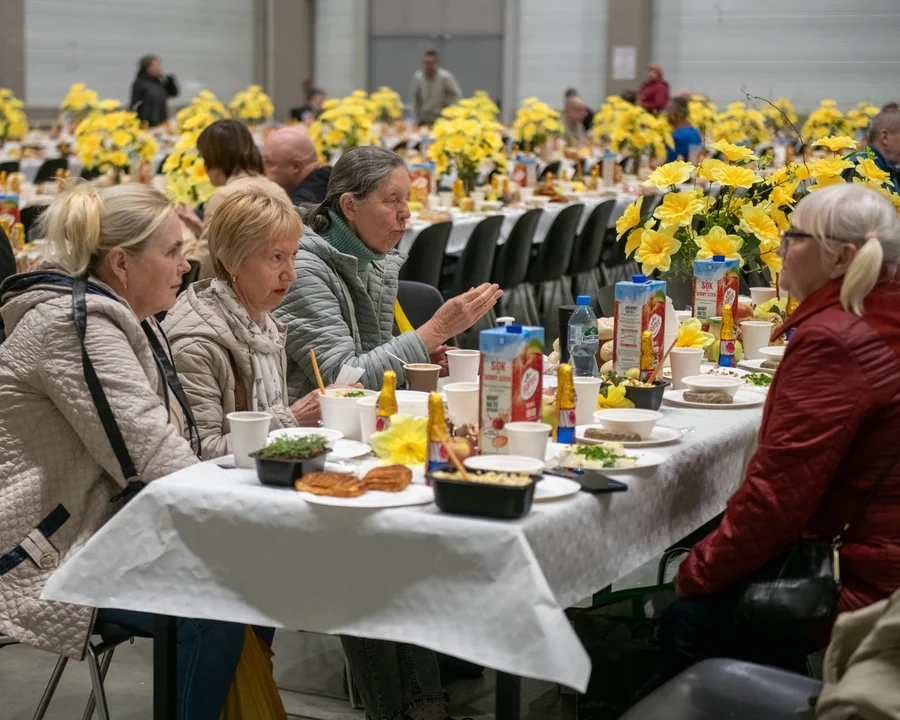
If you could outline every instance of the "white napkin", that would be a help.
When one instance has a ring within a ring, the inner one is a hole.
[[[363,369],[353,367],[345,364],[342,367],[334,383],[336,386],[351,386],[357,383],[360,378],[364,373]]]

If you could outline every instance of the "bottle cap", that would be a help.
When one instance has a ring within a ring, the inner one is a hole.
[[[576,302],[578,306],[591,306],[592,302],[591,296],[587,295],[579,295]]]
[[[515,323],[515,318],[510,316],[497,317],[497,323],[498,327],[504,327],[509,326]]]
[[[724,262],[726,258],[725,257],[724,255],[714,255],[711,259],[715,262]]]
[[[523,327],[520,325],[508,325],[505,330],[509,333],[522,334],[523,332]]]
[[[643,274],[634,274],[632,278],[632,283],[642,284],[647,282],[647,277]]]

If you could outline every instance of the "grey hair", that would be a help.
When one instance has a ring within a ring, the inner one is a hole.
[[[361,146],[350,149],[343,154],[334,166],[330,175],[325,200],[318,205],[304,205],[300,212],[304,224],[317,233],[325,232],[331,225],[329,210],[343,218],[340,202],[341,196],[349,192],[356,201],[362,200],[375,191],[383,180],[396,168],[406,168],[405,161],[393,151],[373,146]]]
[[[792,225],[811,235],[818,243],[823,253],[836,254],[842,244],[853,244],[858,250],[843,276],[839,300],[844,308],[862,317],[865,298],[878,281],[883,267],[895,273],[900,262],[900,217],[890,201],[879,193],[860,184],[836,184],[810,194],[799,202],[791,218]]]
[[[867,138],[870,143],[874,142],[883,131],[893,132],[900,130],[900,109],[890,108],[885,108],[878,113],[871,121],[867,133]]]

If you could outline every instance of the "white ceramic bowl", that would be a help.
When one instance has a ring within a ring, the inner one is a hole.
[[[620,408],[622,409],[611,409],[598,411],[593,414],[593,422],[600,424],[606,429],[613,432],[630,432],[637,433],[643,441],[649,437],[658,420],[663,417],[662,413],[650,410]]]
[[[544,461],[529,457],[510,455],[482,455],[466,458],[463,462],[465,467],[474,470],[535,474],[542,474],[545,468]]]
[[[333,448],[335,442],[344,438],[343,432],[330,429],[314,427],[297,427],[295,428],[283,428],[271,431],[268,435],[269,440],[281,437],[301,437],[311,435],[320,435],[326,438],[328,442],[328,447]]]
[[[360,397],[341,397],[337,393],[346,392],[350,390],[327,390],[325,394],[319,396],[324,427],[342,432],[347,439],[354,440],[362,440],[358,404]],[[362,390],[363,397],[375,395],[374,391]]]
[[[765,360],[771,360],[779,364],[783,358],[786,346],[770,346],[761,348],[757,351],[762,357]]]
[[[681,382],[689,391],[702,392],[720,392],[725,393],[733,398],[739,389],[745,385],[744,381],[740,378],[735,378],[722,376],[704,375],[696,375],[683,378]]]

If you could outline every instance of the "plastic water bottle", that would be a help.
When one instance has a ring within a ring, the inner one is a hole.
[[[598,373],[596,358],[598,347],[598,331],[597,320],[592,309],[591,296],[582,295],[577,297],[577,308],[570,317],[568,327],[568,342],[570,361],[576,377],[596,377]]]

